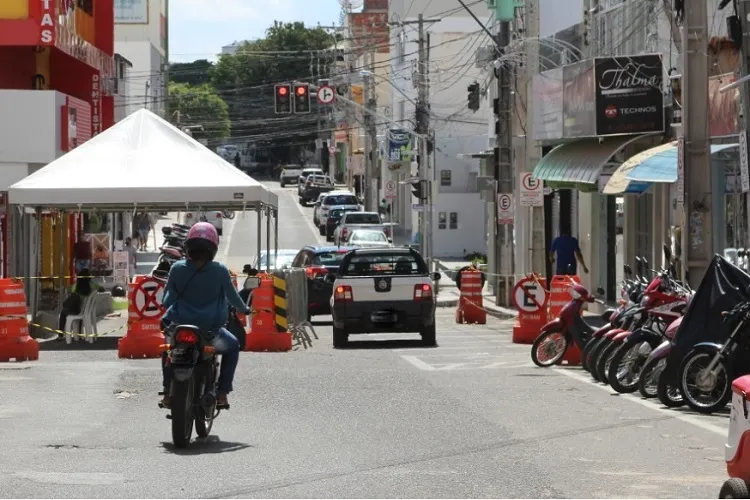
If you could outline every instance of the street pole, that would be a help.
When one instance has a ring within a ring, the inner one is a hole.
[[[737,4],[738,14],[742,29],[742,35],[741,70],[740,77],[745,78],[750,72],[750,19],[747,18],[750,13],[750,0],[739,0]],[[742,107],[741,125],[739,133],[747,138],[747,132],[750,127],[750,84],[746,82],[739,87]],[[741,216],[734,219],[739,222],[734,229],[736,245],[737,248],[747,247],[747,235]],[[741,165],[748,161],[745,151],[740,147],[740,153],[744,158],[741,157],[740,177],[744,178],[748,175],[747,168]],[[743,196],[747,197],[750,203],[750,193],[746,193],[743,186],[743,195],[736,198],[741,200]],[[750,228],[750,210],[746,212],[747,222],[747,227]],[[743,204],[738,202],[735,211],[741,211],[739,207]],[[739,240],[736,235],[740,235]],[[744,186],[745,182],[741,183]]]
[[[379,152],[377,137],[377,125],[374,114],[370,114],[370,118],[367,133],[369,135],[371,163],[370,181],[368,187],[370,194],[370,204],[369,211],[378,211],[379,201],[377,196],[378,190],[378,184],[381,177],[380,173]],[[370,87],[370,93],[369,108],[373,113],[377,111],[377,95],[375,91],[374,73],[371,73],[369,81]],[[375,56],[373,50],[370,53],[370,65],[371,71],[375,72]]]
[[[373,76],[370,72],[370,61],[369,54],[365,54],[366,67],[368,68],[363,74],[364,98],[366,110],[364,117],[364,138],[365,174],[363,190],[366,211],[373,211],[372,188],[371,188],[373,176],[374,164],[374,156],[375,143],[372,141],[371,126],[374,126],[374,120],[372,112],[375,112],[374,104],[375,100],[372,94],[372,85]]]
[[[418,76],[417,89],[418,93],[416,114],[417,132],[423,135],[427,135],[429,130],[429,107],[427,91],[427,80],[426,73],[427,65],[426,46],[424,32],[424,23],[423,14],[419,13],[418,18]],[[418,155],[418,176],[422,189],[428,191],[422,195],[427,197],[429,203],[429,197],[428,164],[428,146],[427,141],[423,137],[419,140]],[[427,258],[428,243],[427,226],[427,212],[430,206],[424,203],[422,211],[419,216],[420,253]]]
[[[512,109],[510,71],[501,65],[497,70],[497,104],[495,118],[496,146],[494,150],[494,176],[498,194],[513,194],[513,170],[511,161],[512,143]],[[498,209],[493,212],[493,218],[496,229],[496,254],[494,274],[501,280],[513,274],[513,224],[504,224],[501,228],[497,226]],[[510,41],[510,23],[506,21],[499,21],[496,43],[501,56]],[[506,281],[503,285],[498,284],[495,288],[496,304],[501,305],[505,304],[508,293]],[[507,296],[502,298],[501,291]]]
[[[165,21],[165,37],[164,50],[165,54],[164,59],[164,84],[163,97],[164,95],[163,104],[163,111],[159,116],[168,116],[169,110],[169,90],[170,66],[169,59],[170,55],[169,48],[169,6],[170,0],[164,0],[165,12],[164,11]]]
[[[684,3],[684,17],[682,31],[682,45],[684,49],[682,53],[683,78],[682,87],[682,126],[680,139],[683,143],[683,160],[684,175],[682,185],[678,185],[678,203],[681,189],[684,193],[684,201],[681,208],[682,216],[682,247],[683,271],[693,288],[697,288],[709,265],[712,257],[712,177],[710,168],[708,117],[708,57],[706,53],[707,41],[707,6],[705,1],[690,1]]]

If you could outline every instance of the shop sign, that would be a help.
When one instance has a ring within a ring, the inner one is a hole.
[[[389,163],[394,163],[411,162],[413,150],[412,145],[412,135],[407,131],[400,129],[390,129],[388,132],[388,157],[387,159]]]
[[[92,77],[91,97],[92,109],[92,136],[98,135],[101,131],[101,98],[100,79],[99,74],[95,73]]]
[[[660,54],[606,57],[595,58],[596,104],[596,135],[600,136],[626,134],[638,134],[664,131],[663,73],[662,58]]]
[[[585,60],[563,67],[563,138],[591,137],[596,135],[595,108],[594,60]]]
[[[114,5],[114,20],[116,24],[149,24],[149,0],[115,0]]]
[[[532,82],[533,104],[533,131],[535,140],[548,140],[559,139],[563,137],[563,68],[556,68],[535,75]]]
[[[55,44],[55,25],[54,21],[55,13],[55,0],[38,0],[41,1],[42,10],[40,24],[40,36],[39,41],[41,46],[51,46]]]

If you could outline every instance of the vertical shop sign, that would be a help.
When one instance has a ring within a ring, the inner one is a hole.
[[[55,15],[55,2],[52,0],[40,0],[41,2],[42,10],[40,24],[40,45],[45,46],[51,46],[55,44],[55,25],[54,21]]]
[[[101,108],[101,92],[100,77],[98,73],[95,73],[92,78],[92,90],[91,94],[92,110],[92,136],[94,136],[101,132],[101,118],[100,114]]]

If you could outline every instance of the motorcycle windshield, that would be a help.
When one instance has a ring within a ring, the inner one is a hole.
[[[664,374],[674,383],[681,362],[692,347],[701,342],[713,342],[724,344],[731,332],[732,324],[723,322],[722,311],[730,310],[740,302],[750,301],[750,276],[717,254],[712,261],[685,313],[673,340],[674,345],[668,358]]]

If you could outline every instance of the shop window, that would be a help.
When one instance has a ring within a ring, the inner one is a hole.
[[[456,212],[450,212],[450,223],[449,228],[452,230],[458,229],[458,213]]]
[[[447,229],[447,213],[445,212],[439,212],[438,219],[438,229],[443,230]]]
[[[441,170],[440,173],[440,186],[451,186],[452,182],[452,174],[451,170]]]

